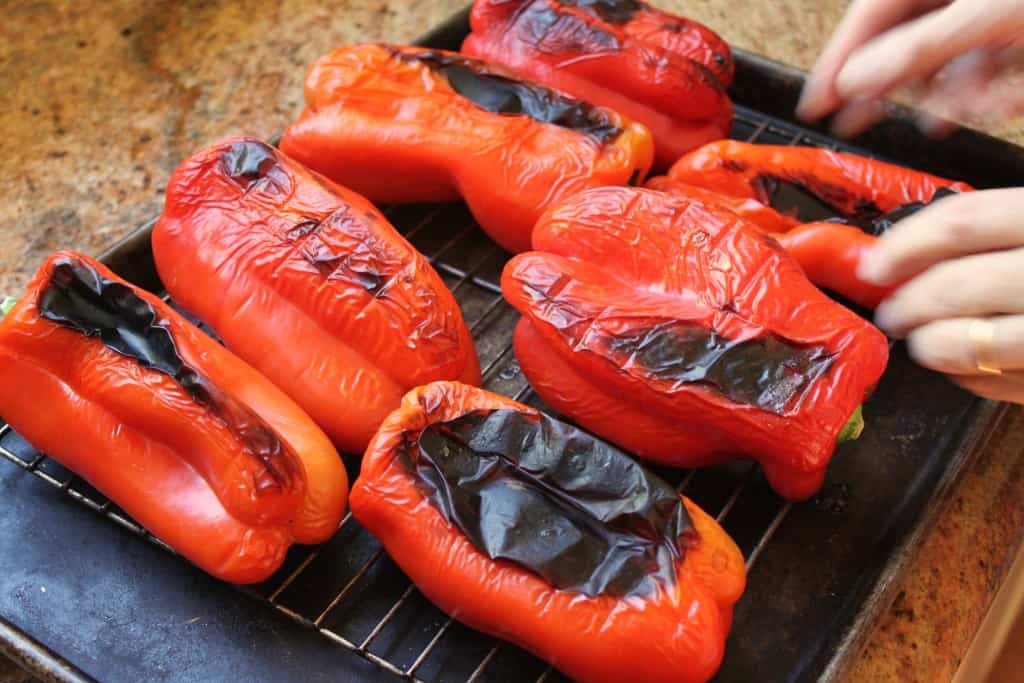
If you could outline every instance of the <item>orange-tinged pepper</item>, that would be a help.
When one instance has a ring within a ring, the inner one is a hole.
[[[103,265],[75,252],[58,252],[44,263],[13,310],[0,323],[0,414],[23,437],[92,484],[161,540],[214,576],[239,584],[265,580],[280,566],[291,542],[320,543],[335,533],[345,506],[348,480],[342,462],[326,436],[298,406],[252,368],[211,339],[157,297],[122,280]]]
[[[859,406],[884,371],[888,356],[887,340],[880,331],[815,288],[777,242],[722,207],[647,189],[601,188],[579,194],[548,212],[534,229],[534,251],[516,256],[506,266],[501,283],[506,299],[524,315],[514,337],[516,358],[533,386],[549,405],[601,436],[637,454],[665,464],[692,467],[748,456],[760,462],[773,489],[794,501],[812,496],[820,487],[839,437],[859,416]]]
[[[351,498],[352,514],[381,541],[396,562],[431,601],[466,625],[524,647],[579,681],[591,683],[636,681],[698,683],[708,680],[719,667],[734,605],[745,587],[744,562],[738,548],[712,518],[622,453],[584,433],[505,397],[457,383],[436,383],[411,391],[383,425],[366,452]],[[602,544],[603,533],[622,543]]]
[[[642,182],[651,165],[653,146],[649,130],[614,112],[515,78],[505,69],[447,51],[374,44],[339,48],[318,59],[305,79],[306,110],[285,132],[280,145],[283,151],[311,168],[377,202],[444,202],[463,198],[480,225],[499,245],[512,252],[528,250],[531,228],[547,205],[588,187]]]
[[[472,31],[461,46],[464,53],[503,65],[522,76],[588,101],[611,108],[647,126],[653,135],[656,149],[655,167],[666,168],[683,154],[707,142],[728,136],[733,110],[725,89],[734,74],[730,49],[716,34],[699,24],[658,10],[635,0],[476,0],[471,15]]]
[[[152,235],[154,257],[161,280],[177,303],[209,325],[226,344],[298,402],[344,451],[360,453],[386,415],[397,406],[407,389],[440,378],[479,383],[479,367],[474,345],[454,297],[430,265],[367,199],[314,173],[263,142],[250,138],[226,140],[194,154],[177,168],[168,185],[165,209]]]

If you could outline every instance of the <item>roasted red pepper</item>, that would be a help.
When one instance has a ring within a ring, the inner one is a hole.
[[[971,190],[968,185],[858,156],[810,147],[770,146],[724,141],[705,146],[680,160],[666,176],[649,179],[647,187],[722,205],[774,236],[800,264],[812,282],[864,307],[873,308],[893,290],[862,282],[855,273],[861,259],[875,243],[875,237],[896,222],[949,193]],[[815,222],[799,226],[795,215]]]
[[[384,417],[397,406],[407,389],[440,378],[479,383],[479,369],[475,349],[454,297],[428,263],[366,199],[311,172],[263,142],[244,138],[225,141],[193,155],[174,172],[167,189],[165,210],[153,232],[153,252],[161,279],[175,302],[207,323],[226,344],[296,400],[342,449],[360,453]]]
[[[100,263],[71,251],[52,255],[32,279],[24,296],[0,324],[0,415],[29,442],[84,478],[159,538],[207,572],[230,582],[245,583],[263,581],[279,567],[291,542],[320,543],[335,533],[345,506],[348,480],[342,462],[326,436],[300,408],[258,373],[214,341],[155,296],[124,282]]]
[[[668,172],[669,178],[738,198],[750,198],[785,212],[795,210],[801,223],[841,216],[855,221],[870,223],[886,214],[914,208],[908,205],[926,203],[951,192],[971,191],[971,187],[966,184],[852,154],[811,147],[764,145],[724,140],[706,145],[680,159]],[[898,219],[898,214],[888,222]]]
[[[463,43],[462,52],[504,65],[525,77],[600,105],[610,107],[649,127],[655,139],[657,167],[664,169],[685,153],[706,142],[727,136],[731,127],[732,105],[724,89],[732,79],[733,65],[729,48],[717,35],[697,23],[667,14],[634,0],[476,0],[471,15],[472,32]]]
[[[893,287],[879,287],[863,281],[857,276],[857,270],[862,259],[878,239],[856,226],[835,222],[821,222],[800,224],[794,219],[778,212],[755,199],[732,197],[663,176],[648,180],[647,187],[694,199],[730,210],[761,230],[772,235],[800,265],[809,279],[818,286],[834,292],[859,305],[872,309],[893,291]]]
[[[708,680],[719,667],[734,605],[745,585],[744,560],[734,543],[713,519],[627,455],[577,429],[504,397],[457,383],[436,383],[412,390],[371,441],[351,495],[352,514],[381,541],[396,562],[430,600],[468,626],[522,646],[581,682],[663,681],[696,683]]]
[[[528,249],[531,228],[547,205],[584,188],[642,182],[652,162],[653,144],[648,130],[613,112],[512,77],[505,69],[449,52],[412,47],[362,45],[334,50],[314,63],[304,85],[307,105],[299,120],[286,130],[281,143],[282,150],[315,170],[377,202],[424,202],[465,200],[480,225],[499,244],[512,253]]]
[[[534,231],[534,251],[509,261],[501,282],[506,299],[524,314],[515,332],[515,356],[532,385],[550,405],[601,436],[646,458],[677,466],[707,465],[745,455],[759,460],[772,487],[789,499],[804,499],[818,490],[840,433],[859,418],[859,405],[887,365],[887,338],[872,325],[818,291],[775,241],[723,208],[646,189],[604,188],[579,194],[548,212]]]

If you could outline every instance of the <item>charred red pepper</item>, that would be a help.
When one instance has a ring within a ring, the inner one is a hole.
[[[594,103],[613,108],[650,128],[656,145],[656,166],[664,169],[685,153],[707,142],[729,135],[733,109],[725,90],[733,75],[731,52],[725,42],[710,30],[697,23],[658,10],[635,0],[476,0],[471,15],[472,32],[463,43],[462,52],[503,65],[524,76]]]
[[[754,199],[783,213],[789,213],[802,222],[812,222],[841,216],[879,232],[905,213],[952,192],[971,191],[970,185],[852,154],[811,147],[764,145],[722,140],[704,146],[680,159],[667,173],[670,179],[709,189],[732,197]]]
[[[410,388],[439,378],[479,383],[479,368],[474,345],[452,294],[426,260],[394,230],[383,215],[366,199],[313,173],[261,141],[243,138],[221,142],[190,157],[174,172],[167,189],[165,210],[153,232],[153,252],[161,279],[176,302],[208,324],[234,352],[257,368],[302,406],[343,450],[361,452],[382,420]]]
[[[745,585],[744,560],[733,542],[711,517],[621,451],[577,429],[504,397],[457,383],[436,383],[413,390],[386,420],[368,448],[351,495],[352,514],[381,541],[396,562],[430,600],[468,626],[515,643],[545,659],[576,680],[588,682],[665,681],[696,683],[708,680],[719,667],[734,605]]]
[[[336,531],[346,502],[347,478],[343,464],[325,435],[301,409],[258,373],[214,341],[155,296],[125,282],[101,264],[80,254],[62,251],[50,257],[32,279],[24,296],[0,323],[0,415],[29,442],[84,478],[159,538],[206,571],[230,582],[247,583],[265,580],[279,567],[291,542],[322,543]]]
[[[605,188],[582,193],[546,213],[534,231],[534,251],[509,261],[501,282],[506,299],[524,315],[515,332],[515,355],[532,385],[551,406],[610,441],[654,461],[679,466],[707,465],[745,455],[759,460],[772,487],[789,499],[804,499],[817,492],[841,431],[859,417],[859,405],[885,369],[889,349],[883,333],[815,288],[777,243],[726,209],[647,189]]]
[[[650,167],[654,148],[649,131],[612,111],[515,78],[503,68],[450,52],[413,47],[362,45],[337,49],[316,61],[304,84],[307,106],[298,121],[287,128],[280,147],[300,162],[377,202],[441,202],[463,198],[482,228],[505,249],[514,252],[528,249],[531,228],[548,204],[588,187],[642,182]]]
[[[808,147],[769,146],[726,141],[711,144],[681,159],[666,176],[649,179],[647,187],[722,205],[774,236],[800,264],[813,283],[832,291],[861,306],[873,308],[895,288],[881,288],[862,281],[855,275],[860,261],[875,242],[875,238],[897,221],[951,193],[972,190],[969,186],[908,169],[849,154]],[[795,216],[816,222],[800,225]]]

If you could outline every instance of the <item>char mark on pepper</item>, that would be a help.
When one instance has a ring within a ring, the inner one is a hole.
[[[626,335],[609,337],[598,346],[606,345],[612,358],[620,365],[637,364],[656,379],[686,384],[699,383],[710,385],[732,402],[750,405],[782,416],[792,409],[815,380],[827,372],[834,358],[823,348],[814,346],[799,346],[771,333],[742,341],[730,340],[703,326],[681,322],[670,322],[631,331]]]
[[[233,143],[221,156],[221,167],[226,176],[246,193],[258,186],[278,194],[287,194],[291,189],[292,185],[290,177],[278,162],[274,149],[265,143],[253,140],[242,140]]]
[[[452,89],[484,110],[503,115],[525,115],[539,122],[552,124],[587,135],[602,143],[612,142],[623,130],[602,110],[582,101],[557,92],[541,85],[522,81],[490,71],[483,62],[455,55],[428,51],[414,54],[395,52],[396,57],[421,63],[445,77]]]
[[[525,35],[540,52],[556,55],[621,50],[622,46],[617,36],[597,26],[592,25],[576,14],[556,11],[547,4],[533,3],[516,19],[522,22]]]
[[[416,484],[441,514],[463,531],[476,548],[492,559],[508,560],[530,569],[558,589],[595,595],[648,595],[658,583],[669,587],[676,581],[675,564],[685,553],[685,539],[696,540],[696,532],[677,492],[621,451],[573,427],[543,415],[535,416],[508,409],[473,411],[453,420],[429,425],[421,431],[408,433],[399,459],[416,478]]]
[[[636,13],[642,9],[641,5],[635,0],[557,0],[559,4],[581,8],[597,16],[604,21],[614,24],[624,24],[631,20]]]
[[[262,420],[246,407],[225,393],[186,362],[179,354],[171,331],[152,305],[124,284],[105,279],[88,264],[65,257],[55,263],[48,284],[42,292],[37,305],[41,317],[91,337],[98,337],[106,347],[149,368],[169,376],[198,403],[239,436],[248,451],[262,462],[268,475],[254,482],[257,491],[280,487],[291,488],[299,482],[296,458]]]

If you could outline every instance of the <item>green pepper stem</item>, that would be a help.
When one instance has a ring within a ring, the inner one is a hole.
[[[15,305],[17,303],[17,299],[10,297],[4,297],[0,305],[0,317],[6,316]]]
[[[862,406],[858,406],[848,420],[840,432],[837,437],[837,444],[841,444],[848,441],[856,440],[862,433],[865,425],[862,412]]]

